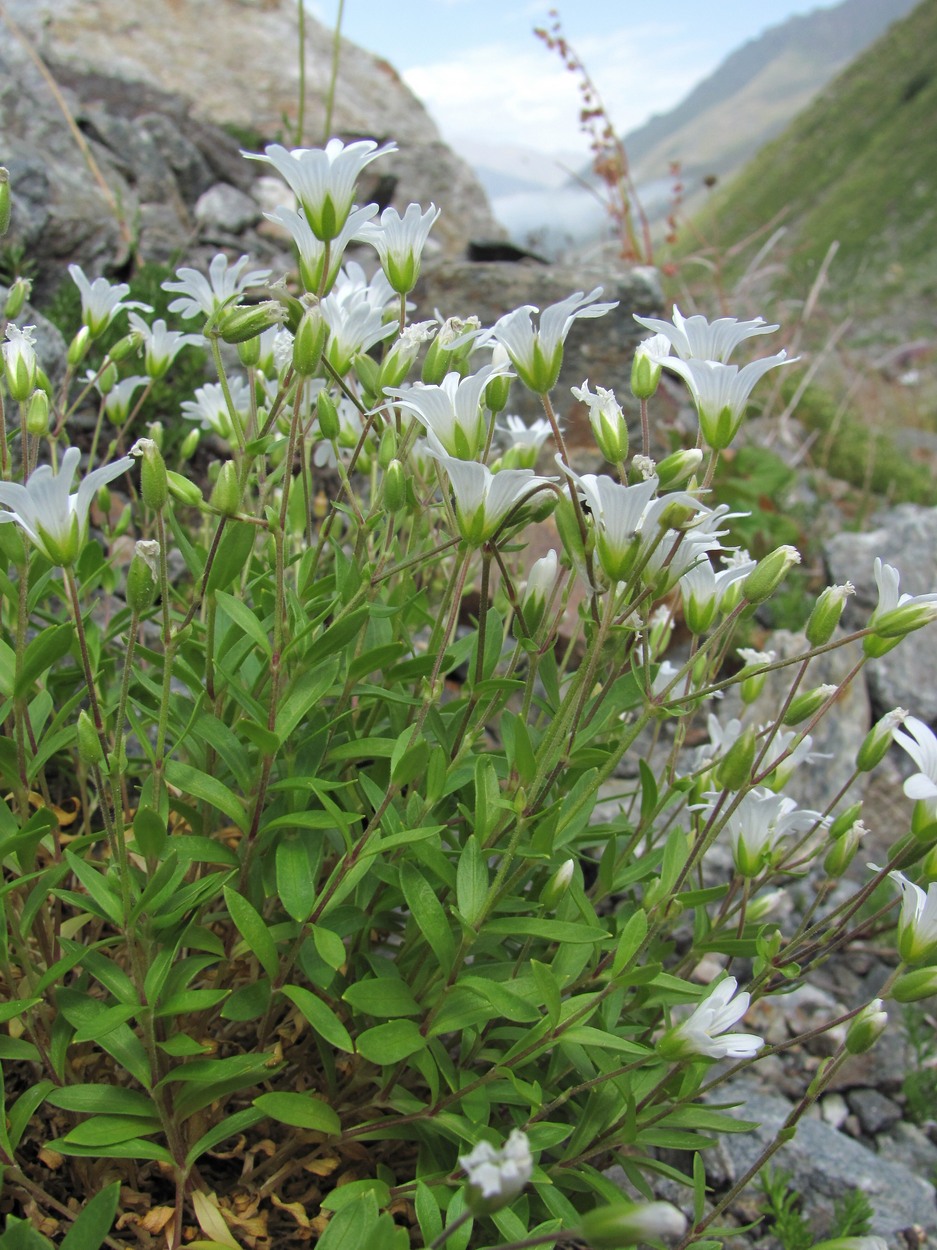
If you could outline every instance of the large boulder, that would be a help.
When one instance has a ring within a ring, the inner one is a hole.
[[[277,140],[293,145],[299,100],[297,5],[292,0],[81,0],[9,0],[0,19],[0,160],[10,167],[15,198],[12,243],[24,245],[42,267],[72,259],[95,270],[120,271],[133,248],[142,259],[199,261],[221,247],[250,252],[258,262],[289,254],[288,244],[262,220],[261,208],[269,205],[269,167],[240,158],[239,149]],[[432,120],[389,64],[343,40],[331,132],[346,138],[395,139],[400,149],[373,166],[360,192],[403,209],[411,201],[440,204],[444,211],[433,234],[433,246],[442,257],[462,256],[470,240],[501,235],[481,187],[468,167],[442,143]],[[308,17],[306,44],[307,77],[303,145],[322,142],[331,56],[332,32]]]

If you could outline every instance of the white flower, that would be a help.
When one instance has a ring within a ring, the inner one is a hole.
[[[0,482],[0,503],[10,511],[0,513],[0,522],[16,522],[39,550],[55,565],[70,567],[79,555],[87,535],[89,510],[95,495],[100,487],[112,481],[132,466],[133,460],[129,456],[99,468],[86,475],[75,494],[69,493],[82,454],[74,445],[66,450],[57,474],[46,464],[34,470],[26,484]]]
[[[578,291],[565,300],[546,307],[540,315],[539,329],[534,328],[531,314],[539,312],[537,306],[527,305],[503,316],[495,324],[490,333],[505,347],[522,382],[538,394],[548,393],[555,384],[561,367],[565,339],[574,321],[581,317],[598,317],[616,307],[618,302],[593,303],[603,288],[599,286],[586,295]]]
[[[795,800],[761,787],[755,787],[746,792],[726,822],[736,867],[743,876],[756,876],[789,834],[806,831],[822,820],[819,812],[798,808]],[[710,805],[703,810],[710,813],[714,807]]]
[[[899,571],[876,557],[873,568],[879,595],[878,603],[868,622],[868,628],[875,630],[874,634],[865,638],[863,644],[866,653],[875,657],[881,656],[894,647],[906,634],[924,626],[937,618],[937,593],[929,593],[913,596],[909,594],[899,594]]]
[[[930,882],[927,892],[911,881],[900,871],[894,870],[888,873],[897,883],[902,893],[901,909],[898,922],[898,950],[901,957],[906,963],[932,963],[937,955],[937,882]],[[870,863],[869,868],[876,869],[876,865]]]
[[[111,389],[104,398],[104,409],[109,419],[115,425],[120,426],[127,420],[134,395],[140,386],[147,385],[150,380],[146,377],[133,375],[120,380]]]
[[[522,593],[522,609],[525,623],[529,633],[533,634],[542,620],[547,606],[553,597],[557,583],[558,569],[558,559],[556,550],[551,549],[547,554],[536,561],[532,566]]]
[[[685,619],[692,633],[700,634],[709,629],[723,601],[723,597],[730,586],[745,577],[756,566],[754,561],[731,564],[716,573],[707,555],[703,553],[696,563],[679,578],[682,593]]]
[[[522,1192],[532,1175],[533,1161],[527,1136],[520,1129],[513,1129],[502,1148],[497,1149],[485,1141],[479,1142],[468,1155],[460,1156],[459,1163],[467,1175],[467,1198],[469,1207],[475,1214],[492,1213],[507,1205]]]
[[[666,1058],[673,1059],[695,1055],[713,1059],[733,1058],[740,1059],[753,1057],[764,1045],[763,1038],[750,1034],[725,1032],[744,1016],[750,1006],[750,996],[747,991],[736,995],[737,983],[735,977],[728,977],[716,986],[687,1019],[666,1034],[659,1044],[659,1048]]]
[[[711,322],[699,314],[684,318],[675,304],[672,322],[635,315],[635,320],[644,327],[663,337],[669,349],[661,352],[651,339],[640,346],[653,355],[666,356],[671,348],[679,358],[725,362],[739,343],[753,336],[774,332],[779,325],[767,325],[762,317],[749,321],[739,321],[734,318],[720,318]]]
[[[78,264],[70,264],[67,270],[80,291],[83,321],[93,338],[101,334],[120,311],[131,309],[152,313],[152,306],[139,301],[127,301],[124,297],[131,291],[127,283],[112,285],[102,277],[98,277],[91,284]]]
[[[12,398],[18,402],[27,400],[35,388],[38,366],[35,348],[35,326],[25,326],[21,329],[12,323],[6,325],[5,336],[7,340],[2,346],[2,355],[7,382]]]
[[[319,307],[330,331],[326,347],[326,358],[337,374],[344,377],[358,355],[365,352],[376,343],[394,334],[397,328],[395,321],[385,321],[384,312],[394,292],[380,270],[368,281],[361,266],[353,261],[341,270],[334,287],[329,295],[319,303]]]
[[[424,214],[419,204],[410,203],[402,219],[395,208],[387,207],[381,215],[380,224],[368,223],[361,228],[359,238],[369,243],[377,250],[383,270],[395,291],[405,295],[413,289],[419,276],[422,253],[431,228],[441,213],[432,203]]]
[[[896,729],[892,730],[894,740],[906,751],[920,770],[904,782],[904,793],[910,799],[927,803],[930,811],[937,814],[937,738],[928,726],[916,717],[905,715],[902,719],[910,733],[905,733]]]
[[[162,283],[162,289],[170,293],[178,292],[178,297],[169,304],[169,311],[176,312],[186,319],[202,315],[209,317],[221,308],[232,302],[248,288],[265,283],[272,272],[268,269],[243,272],[250,259],[245,255],[231,266],[223,253],[219,253],[211,260],[208,279],[196,270],[188,267],[182,267],[176,271],[177,282],[166,281]]]
[[[692,358],[685,360],[674,357],[661,358],[662,365],[681,376],[686,384],[696,407],[704,440],[713,450],[722,450],[730,445],[742,421],[752,391],[759,380],[772,368],[795,362],[796,358],[789,359],[783,350],[776,355],[754,361],[741,368],[716,361]]]
[[[195,390],[195,399],[181,403],[181,412],[186,419],[198,421],[204,429],[209,429],[228,442],[234,437],[234,428],[222,385],[218,383],[208,383]],[[236,414],[246,415],[249,411],[250,390],[245,382],[239,375],[229,378],[229,391]]]
[[[463,379],[457,372],[448,373],[440,385],[427,385],[419,382],[408,388],[387,388],[386,394],[414,415],[426,430],[433,432],[446,454],[465,460],[474,460],[485,446],[486,428],[481,404],[487,384],[494,376],[502,376],[508,372],[507,365],[498,369],[490,365]]]
[[[201,336],[168,329],[164,319],[156,319],[151,326],[132,311],[128,318],[131,328],[139,334],[144,345],[145,355],[145,367],[148,377],[155,379],[162,378],[166,373],[180,351],[187,346],[204,346],[203,340]]]
[[[503,469],[494,474],[486,465],[451,457],[432,444],[432,437],[425,451],[440,463],[447,473],[455,498],[456,516],[460,531],[467,542],[477,546],[491,539],[514,508],[551,484],[553,479],[536,476],[530,469]]]
[[[248,159],[264,161],[272,165],[292,190],[301,204],[313,233],[322,241],[333,240],[339,235],[351,211],[358,176],[368,164],[382,155],[396,151],[396,144],[388,143],[379,148],[374,140],[362,140],[346,145],[339,139],[331,138],[324,148],[289,150],[278,144],[267,145],[263,154],[241,152]]]
[[[613,464],[622,463],[627,456],[629,443],[627,426],[621,406],[617,402],[614,391],[598,386],[594,395],[590,391],[587,379],[581,387],[571,387],[571,394],[588,407],[589,419],[597,445],[607,461]]]
[[[313,232],[305,216],[288,207],[280,206],[274,212],[265,214],[268,219],[287,228],[298,251],[300,277],[306,292],[324,295],[331,289],[340,270],[345,250],[349,243],[356,239],[363,239],[367,224],[377,211],[377,205],[373,204],[352,210],[338,235],[327,246]]]

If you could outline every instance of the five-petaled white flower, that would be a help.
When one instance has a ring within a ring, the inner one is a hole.
[[[204,429],[209,429],[226,441],[234,440],[235,433],[230,410],[221,383],[207,383],[194,391],[194,400],[182,401],[181,414],[188,420],[198,421]],[[244,379],[236,375],[229,378],[229,392],[236,416],[245,417],[249,411],[250,391]]]
[[[751,394],[758,381],[772,368],[795,362],[796,358],[790,358],[782,351],[777,355],[753,361],[741,368],[717,361],[692,358],[685,360],[672,356],[660,357],[660,363],[684,379],[697,410],[703,438],[712,450],[722,450],[729,446],[739,429]]]
[[[332,289],[341,268],[345,250],[351,241],[364,238],[362,231],[377,211],[377,206],[373,204],[352,210],[338,235],[327,245],[314,234],[305,216],[288,207],[280,206],[273,212],[265,214],[267,218],[288,230],[297,249],[300,279],[307,292],[322,296]]]
[[[168,329],[165,320],[157,319],[150,325],[132,311],[128,318],[131,327],[140,337],[144,346],[145,369],[148,376],[154,380],[164,377],[179,352],[186,346],[204,346],[204,341],[201,336]]]
[[[737,345],[750,337],[775,332],[780,326],[766,324],[764,318],[758,317],[750,321],[740,321],[735,318],[720,318],[710,323],[702,314],[684,318],[675,304],[672,322],[635,315],[634,319],[642,326],[663,337],[677,356],[685,360],[693,359],[726,362]],[[651,343],[646,343],[645,349],[653,353],[655,349]],[[657,351],[658,356],[668,354]]]
[[[865,653],[874,657],[880,657],[897,645],[905,635],[937,619],[937,593],[932,592],[914,596],[906,593],[899,595],[899,571],[876,556],[873,568],[879,596],[877,605],[868,622],[868,627],[875,632],[862,640]]]
[[[505,348],[522,382],[537,394],[548,393],[556,383],[562,362],[564,342],[574,321],[582,317],[595,318],[617,307],[618,301],[599,303],[594,302],[604,289],[599,285],[586,295],[582,292],[576,292],[565,300],[544,308],[540,316],[538,329],[534,328],[531,314],[540,312],[536,306],[526,305],[501,317],[490,332]]]
[[[2,346],[2,355],[6,380],[12,398],[18,402],[23,402],[29,398],[35,388],[38,370],[38,361],[35,349],[35,326],[25,326],[21,329],[11,322],[6,326],[5,335],[7,340]]]
[[[413,289],[419,276],[423,249],[430,230],[442,211],[431,204],[424,214],[418,204],[410,203],[402,218],[394,207],[387,207],[381,215],[380,224],[369,222],[361,227],[358,237],[373,246],[378,253],[383,270],[395,291],[405,296]]]
[[[910,964],[930,964],[937,960],[937,882],[931,882],[926,892],[919,886],[912,882],[900,871],[893,870],[888,873],[897,883],[902,893],[902,900],[898,923],[898,950],[902,960]],[[876,864],[868,864],[870,868],[878,871]]]
[[[908,798],[925,803],[932,816],[937,818],[937,738],[926,724],[914,716],[904,715],[903,722],[910,733],[905,733],[897,729],[892,730],[893,738],[909,755],[920,770],[904,782],[904,793]]]
[[[534,1167],[527,1135],[515,1128],[499,1150],[486,1141],[479,1142],[468,1155],[460,1156],[459,1162],[467,1175],[467,1189],[466,1196],[469,1208],[476,1214],[490,1214],[507,1205],[520,1194],[530,1179]]]
[[[763,1038],[750,1034],[725,1032],[744,1016],[750,1006],[750,996],[748,992],[737,993],[737,980],[730,976],[715,986],[685,1021],[668,1031],[658,1044],[658,1048],[665,1058],[672,1060],[696,1055],[712,1059],[753,1057],[764,1045]]]
[[[426,430],[433,433],[447,454],[463,460],[474,460],[484,448],[486,432],[482,401],[487,384],[493,378],[510,372],[507,366],[499,368],[489,365],[463,379],[455,372],[448,373],[440,385],[427,385],[419,382],[408,388],[388,388],[386,394],[412,413]]]
[[[479,546],[493,537],[511,512],[539,492],[552,486],[553,479],[538,477],[529,469],[503,469],[493,474],[488,467],[477,462],[458,459],[445,454],[438,443],[434,446],[434,438],[431,434],[425,451],[440,463],[447,475],[455,498],[456,519],[463,538],[473,546]]]
[[[736,867],[740,874],[747,877],[757,876],[775,851],[790,834],[804,832],[822,821],[821,813],[811,810],[798,808],[795,800],[762,787],[754,787],[745,793],[726,821]],[[703,815],[713,813],[716,796],[708,795],[712,802],[703,808]]]
[[[210,263],[208,278],[191,267],[181,267],[176,272],[177,281],[162,282],[162,289],[170,293],[177,292],[179,296],[169,304],[169,311],[176,312],[186,319],[202,315],[209,317],[232,302],[248,288],[265,283],[271,273],[270,269],[244,271],[250,259],[245,254],[231,266],[223,253],[218,253]]]
[[[351,211],[358,176],[369,163],[383,155],[398,150],[393,141],[381,147],[373,140],[362,140],[346,145],[339,139],[331,138],[323,149],[288,149],[278,144],[267,145],[262,154],[241,152],[248,159],[264,161],[272,165],[293,191],[302,207],[313,233],[324,242],[338,237]]]
[[[124,310],[153,311],[152,306],[143,302],[132,300],[128,301],[124,297],[129,294],[130,288],[126,282],[112,285],[100,276],[90,283],[78,264],[70,264],[67,270],[81,293],[82,318],[92,337],[96,338],[106,329],[117,314]]]
[[[0,522],[16,522],[34,544],[53,564],[69,568],[79,556],[87,534],[89,509],[98,489],[118,477],[134,464],[129,456],[96,469],[85,476],[75,494],[70,494],[81,453],[74,445],[66,450],[57,474],[47,465],[38,466],[25,484],[0,481],[0,503],[10,511],[0,512]]]

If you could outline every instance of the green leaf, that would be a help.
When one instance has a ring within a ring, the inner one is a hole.
[[[92,1146],[114,1145],[141,1136],[146,1136],[161,1131],[161,1126],[158,1116],[152,1114],[148,1116],[110,1115],[94,1115],[71,1130],[60,1140],[67,1145]]]
[[[256,535],[256,527],[246,522],[238,522],[229,520],[218,546],[207,581],[206,593],[210,595],[225,588],[243,571],[251,555]]]
[[[518,937],[539,937],[557,943],[584,943],[593,944],[609,937],[605,930],[582,924],[533,917],[497,916],[486,921],[484,930],[486,934],[501,934]]]
[[[341,1133],[341,1122],[335,1111],[325,1102],[318,1098],[304,1094],[284,1092],[274,1092],[261,1095],[254,1099],[254,1105],[265,1114],[283,1124],[336,1136]]]
[[[28,1220],[20,1220],[10,1214],[6,1219],[4,1232],[0,1237],[0,1250],[54,1250],[53,1243],[32,1226]]]
[[[68,1142],[60,1138],[47,1143],[61,1153],[70,1156],[97,1158],[118,1158],[136,1160],[150,1160],[162,1162],[170,1167],[175,1166],[172,1156],[166,1147],[142,1138],[138,1138],[112,1144],[84,1145]]]
[[[390,1189],[386,1182],[371,1176],[360,1180],[353,1181],[334,1189],[321,1200],[321,1208],[336,1212],[359,1200],[364,1193],[371,1192],[379,1206],[384,1208],[390,1201]]]
[[[492,759],[487,755],[478,755],[476,761],[474,779],[475,800],[473,833],[478,841],[484,843],[493,832],[502,803],[497,774]]]
[[[267,631],[243,600],[217,589],[215,596],[218,607],[227,618],[244,634],[252,640],[269,662],[272,657],[271,643]]]
[[[219,1059],[195,1059],[171,1070],[161,1081],[161,1085],[174,1082],[209,1084],[231,1080],[238,1080],[243,1082],[242,1088],[252,1083],[252,1078],[270,1075],[271,1070],[268,1065],[274,1057],[270,1054],[242,1054]]]
[[[251,952],[255,954],[268,976],[275,981],[279,973],[279,960],[276,949],[276,945],[264,921],[249,901],[229,887],[225,886],[223,893],[231,917]]]
[[[286,742],[307,714],[321,699],[336,679],[339,666],[337,660],[327,665],[318,664],[310,671],[302,673],[297,680],[292,683],[288,694],[278,708],[275,726],[275,731],[281,743]]]
[[[415,1016],[421,1013],[420,1007],[406,983],[394,977],[378,977],[359,981],[350,985],[342,996],[355,1010],[378,1017],[398,1017]]]
[[[529,963],[540,994],[546,1008],[548,1018],[554,1027],[557,1023],[559,1018],[561,999],[561,989],[550,967],[534,959]]]
[[[641,946],[647,934],[647,914],[642,910],[638,910],[630,917],[621,934],[611,970],[613,977],[629,964]]]
[[[75,635],[74,626],[70,623],[48,627],[39,633],[26,647],[21,668],[15,679],[14,690],[15,697],[24,698],[28,693],[32,684],[56,662],[64,657],[70,651]]]
[[[52,1106],[78,1113],[134,1116],[139,1117],[153,1114],[153,1102],[151,1097],[135,1090],[114,1086],[90,1084],[78,1084],[53,1089],[45,1098]]]
[[[462,849],[457,867],[456,882],[457,905],[460,913],[469,925],[473,925],[483,916],[488,892],[488,870],[485,856],[480,846],[478,838],[474,834],[467,839]],[[476,788],[476,800],[479,793]]]
[[[290,831],[279,839],[276,846],[275,859],[277,891],[284,908],[294,921],[302,923],[310,916],[315,906],[317,895],[316,879],[321,853],[309,837],[301,837],[297,831]]]
[[[447,915],[435,892],[413,863],[406,861],[400,865],[400,882],[404,897],[413,919],[426,940],[432,954],[446,974],[452,968],[455,956],[455,942]]]
[[[251,1127],[264,1117],[264,1112],[254,1107],[249,1107],[233,1115],[227,1116],[195,1142],[186,1156],[186,1167],[191,1167],[201,1155],[229,1137],[242,1132]]]
[[[229,788],[212,776],[178,760],[167,760],[165,767],[166,780],[173,786],[179,789],[183,794],[209,804],[227,816],[234,824],[243,829],[246,823],[242,801]]]
[[[417,1025],[411,1020],[402,1019],[387,1022],[364,1031],[357,1039],[357,1051],[365,1058],[381,1066],[398,1062],[424,1048],[427,1044]]]
[[[91,899],[97,906],[97,910],[117,925],[121,924],[123,917],[121,903],[104,874],[95,866],[81,859],[70,850],[65,850],[65,858],[71,870],[86,890]]]
[[[316,1033],[332,1046],[347,1053],[354,1053],[354,1044],[347,1030],[333,1011],[312,992],[302,987],[288,985],[283,988],[282,992],[297,1008]]]
[[[328,966],[336,971],[342,968],[347,958],[347,953],[344,943],[339,935],[326,927],[319,925],[310,925],[314,944],[319,955]]]

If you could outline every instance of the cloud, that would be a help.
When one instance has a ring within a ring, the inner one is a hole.
[[[445,137],[452,142],[466,134],[500,143],[517,143],[547,152],[565,149],[587,152],[587,143],[579,128],[580,97],[577,76],[567,71],[557,56],[538,43],[523,49],[515,44],[489,43],[455,56],[407,68],[403,78],[427,106]],[[645,121],[651,114],[672,108],[713,66],[719,57],[686,36],[681,40],[661,24],[651,27],[631,27],[577,40],[576,49],[592,77],[619,132],[624,133]]]

